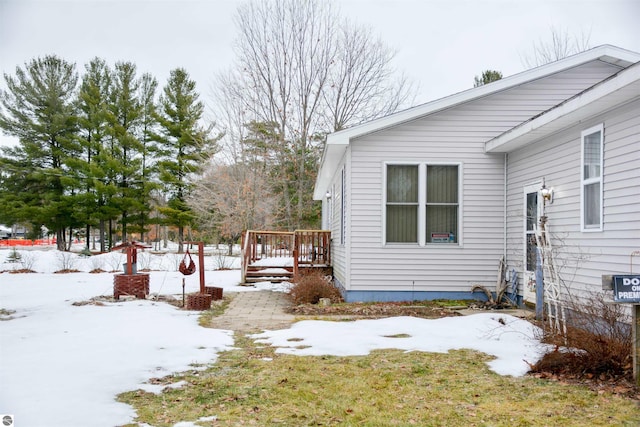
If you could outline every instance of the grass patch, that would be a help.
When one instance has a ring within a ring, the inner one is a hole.
[[[477,300],[456,300],[440,299],[436,299],[438,300],[433,300],[432,303],[437,305],[441,307],[459,307],[468,306],[477,303]]]
[[[392,338],[410,338],[411,336],[411,335],[404,333],[398,333],[400,334],[388,335],[383,335],[383,337]]]
[[[491,357],[469,350],[452,351],[447,354],[383,350],[361,357],[303,357],[277,354],[272,347],[261,346],[246,337],[237,337],[234,350],[221,353],[217,362],[206,369],[171,376],[171,382],[185,381],[187,385],[155,395],[138,390],[121,394],[119,400],[133,406],[138,414],[138,422],[157,426],[171,426],[181,421],[195,422],[202,417],[217,416],[217,421],[207,421],[207,426],[259,425],[264,426],[405,426],[409,425],[436,426],[452,425],[529,426],[561,425],[566,426],[634,426],[640,424],[640,412],[636,401],[606,392],[599,393],[582,386],[569,385],[530,377],[518,378],[500,376],[490,371],[485,363]]]
[[[455,303],[448,304],[443,301],[439,301],[423,300],[424,301],[398,302],[375,302],[335,303],[325,306],[320,306],[316,304],[300,304],[289,307],[288,311],[293,314],[311,317],[316,316],[319,318],[323,316],[332,316],[333,320],[337,316],[347,316],[352,319],[357,318],[378,318],[396,316],[411,316],[425,318],[439,318],[447,316],[456,316],[460,314],[449,307],[466,307],[469,305],[461,301],[455,301]]]
[[[16,313],[14,310],[2,309],[0,309],[0,321],[9,320],[11,320],[15,317],[11,316]]]

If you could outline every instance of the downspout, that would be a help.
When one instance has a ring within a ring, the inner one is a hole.
[[[503,204],[504,202],[503,211],[503,256],[506,264],[507,260],[507,171],[508,153],[504,152],[504,160],[503,183]]]

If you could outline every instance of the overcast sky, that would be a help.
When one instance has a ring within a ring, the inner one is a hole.
[[[420,85],[416,100],[419,104],[473,87],[474,76],[487,69],[495,69],[507,76],[524,71],[522,57],[531,53],[534,42],[549,40],[552,25],[572,34],[590,33],[590,45],[611,44],[640,53],[640,0],[335,0],[342,14],[360,24],[372,27],[382,40],[398,51],[394,66]],[[38,56],[55,54],[76,64],[80,73],[91,58],[98,56],[112,64],[118,60],[132,61],[137,65],[139,73],[150,72],[164,85],[171,69],[183,66],[196,81],[203,100],[210,103],[211,76],[229,67],[234,58],[233,41],[236,35],[233,19],[239,0],[0,0],[0,71],[14,75],[15,68]],[[10,140],[0,134],[0,146]],[[5,88],[3,78],[0,87]]]

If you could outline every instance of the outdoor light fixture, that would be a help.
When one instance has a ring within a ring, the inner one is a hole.
[[[331,199],[332,195],[331,195],[330,191],[327,191],[325,195],[326,199]]]
[[[553,202],[553,188],[549,188],[545,186],[544,179],[540,191],[540,193],[543,199],[544,203],[552,204]]]

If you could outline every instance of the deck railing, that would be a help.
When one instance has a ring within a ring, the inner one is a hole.
[[[268,258],[291,258],[293,263],[293,273],[297,275],[299,266],[331,266],[331,232],[324,230],[297,230],[293,232],[261,231],[249,230],[243,233],[241,242],[242,250],[242,280],[245,281],[248,267],[260,260],[262,265],[269,266]],[[274,262],[275,265],[281,265],[281,262]]]
[[[296,257],[299,264],[318,265],[330,265],[331,261],[331,246],[330,242],[331,236],[331,232],[322,230],[295,230],[295,246],[297,253]]]

